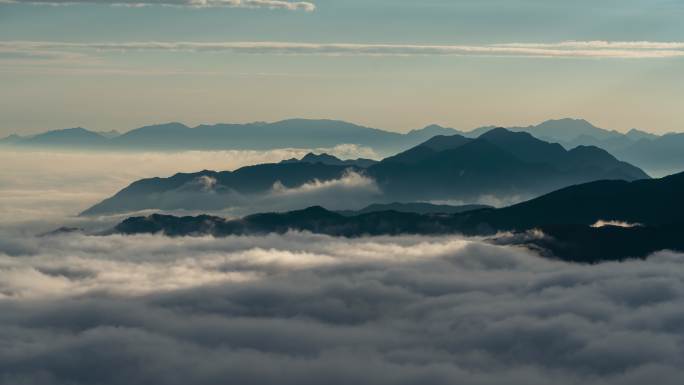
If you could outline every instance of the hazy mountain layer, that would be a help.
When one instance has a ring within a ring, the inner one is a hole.
[[[615,131],[599,128],[582,119],[562,119],[547,121],[535,126],[521,127],[507,127],[510,131],[527,132],[542,140],[559,143],[569,150],[578,146],[596,146],[604,149],[621,159],[658,174],[672,173],[684,169],[684,134],[678,133],[665,134],[661,136],[635,129],[631,130],[625,134]],[[475,137],[496,128],[492,126],[476,129],[464,135],[471,137]]]
[[[137,128],[122,134],[115,131],[103,133],[79,128],[49,131],[39,135],[23,137],[12,135],[0,140],[0,145],[10,146],[58,148],[157,151],[242,149],[309,148],[325,148],[343,144],[355,144],[372,148],[384,154],[405,150],[432,137],[440,135],[447,136],[458,134],[470,138],[476,138],[498,127],[494,126],[481,127],[469,132],[433,125],[404,134],[361,126],[341,121],[323,120],[291,119],[272,123],[227,124],[203,125],[191,128],[180,123],[168,123]],[[676,171],[684,168],[684,134],[669,134],[661,136],[634,129],[626,133],[599,128],[583,119],[559,119],[542,122],[538,125],[523,127],[507,127],[510,131],[527,132],[544,141],[560,144],[568,150],[580,146],[595,146],[606,150],[619,158],[659,174]]]
[[[614,181],[601,181],[569,187],[520,204],[500,209],[484,209],[451,214],[422,214],[390,210],[365,213],[347,216],[318,207],[284,213],[271,213],[251,215],[237,220],[228,220],[213,216],[181,217],[158,215],[129,218],[117,225],[113,232],[126,234],[161,233],[171,236],[206,235],[222,236],[285,233],[292,230],[350,237],[369,235],[392,235],[409,234],[432,235],[459,233],[471,235],[491,235],[502,232],[515,232],[495,238],[499,242],[514,243],[543,248],[558,257],[568,260],[586,262],[644,257],[656,251],[665,249],[684,250],[684,237],[680,237],[684,229],[684,205],[680,197],[684,194],[684,173],[660,179],[630,182]],[[539,229],[544,235],[528,231]]]
[[[356,144],[373,148],[379,151],[399,151],[421,142],[433,136],[443,134],[454,134],[460,131],[434,125],[403,134],[375,129],[341,121],[325,120],[292,119],[271,123],[227,124],[205,125],[190,127],[180,123],[171,123],[140,127],[119,135],[112,133],[99,133],[79,128],[49,131],[43,134],[27,137],[11,136],[0,140],[0,144],[27,147],[49,147],[85,149],[136,150],[156,150],[160,151],[175,150],[204,150],[247,149],[262,150],[280,148],[325,148],[343,144]]]
[[[335,193],[338,198],[351,197],[361,189],[370,192],[374,201],[411,201],[454,200],[474,202],[484,197],[536,196],[568,185],[603,179],[633,180],[649,178],[643,171],[627,163],[619,161],[603,150],[593,147],[579,147],[567,152],[562,146],[541,141],[526,133],[514,133],[501,128],[487,132],[475,140],[456,135],[436,137],[407,151],[366,167],[350,166],[330,156],[313,157],[322,160],[291,162],[245,167],[232,172],[203,171],[190,174],[178,174],[170,178],[153,178],[135,182],[112,197],[85,211],[83,215],[94,215],[127,212],[146,209],[165,209],[217,210],[251,203],[260,207],[259,202],[279,194],[286,201],[298,194],[314,194],[318,191],[322,194],[336,186]],[[324,198],[319,194],[306,203],[317,204]]]

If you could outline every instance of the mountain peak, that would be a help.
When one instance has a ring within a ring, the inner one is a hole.
[[[503,140],[512,141],[516,141],[516,143],[506,143],[509,144],[519,144],[522,142],[532,142],[550,144],[533,136],[533,135],[528,132],[518,131],[512,131],[508,129],[502,127],[498,127],[490,130],[480,135],[478,139],[493,140],[499,141]]]
[[[421,147],[426,147],[431,149],[435,151],[442,151],[457,148],[471,141],[471,139],[469,139],[457,134],[458,135],[438,135],[433,137],[419,145]]]
[[[326,153],[317,154],[310,152],[304,156],[301,160],[302,162],[319,163],[317,162],[323,163],[327,163],[331,162],[335,163],[338,162],[342,162],[342,160],[334,156],[330,155]]]
[[[513,135],[526,134],[530,136],[532,136],[525,132],[515,132],[503,127],[495,127],[480,135],[480,137],[494,136],[497,135]]]

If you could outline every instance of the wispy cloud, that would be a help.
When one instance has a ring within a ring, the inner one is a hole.
[[[97,4],[138,7],[159,5],[164,6],[192,7],[199,8],[227,7],[234,8],[261,8],[276,9],[313,11],[317,8],[313,3],[302,1],[266,0],[0,0],[0,3],[14,3],[27,4],[60,5],[89,4]]]
[[[445,45],[322,43],[282,42],[133,42],[99,43],[42,42],[30,41],[0,41],[0,51],[28,52],[58,50],[62,51],[91,52],[117,51],[122,52],[139,51],[192,52],[222,52],[252,54],[317,55],[339,56],[344,55],[369,56],[487,56],[553,58],[603,58],[626,59],[650,59],[684,57],[684,42],[630,42],[576,41],[553,43],[518,43],[475,45]]]
[[[549,48],[578,49],[619,49],[642,50],[680,50],[684,49],[684,42],[661,42],[639,41],[624,42],[614,41],[605,41],[597,40],[595,41],[567,41],[555,43],[517,43],[499,44],[496,46],[507,47]]]

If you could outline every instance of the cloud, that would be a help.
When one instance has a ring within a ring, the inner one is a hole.
[[[109,51],[125,52],[130,51],[193,52],[220,52],[254,54],[321,55],[337,56],[342,55],[373,56],[443,56],[447,55],[462,56],[529,57],[544,58],[593,58],[638,59],[672,58],[684,56],[684,43],[674,42],[667,43],[649,42],[564,42],[552,44],[522,43],[478,45],[447,45],[320,43],[282,42],[135,42],[101,43],[35,42],[27,41],[0,41],[0,49],[21,51],[42,50],[76,50],[96,52]]]
[[[135,383],[196,384],[241,383],[318,384],[322,383],[401,384],[642,384],[657,378],[659,384],[678,384],[684,371],[684,272],[681,256],[662,252],[649,260],[586,266],[542,259],[524,249],[487,245],[479,240],[456,237],[388,237],[348,239],[293,233],[279,236],[171,239],[157,236],[111,237],[62,236],[43,238],[21,238],[13,256],[2,255],[6,248],[0,247],[0,373],[0,383],[45,384],[114,384]]]
[[[161,5],[162,6],[169,6],[203,8],[226,7],[233,8],[262,8],[292,10],[303,10],[309,12],[315,11],[316,7],[313,3],[301,1],[267,0],[0,0],[0,3],[36,4],[53,5],[95,4],[136,7]]]
[[[270,203],[265,207],[278,207],[291,209],[314,205],[319,205],[334,209],[360,209],[380,198],[382,193],[375,180],[364,175],[353,171],[347,171],[341,178],[325,181],[314,180],[297,187],[289,188],[277,181],[264,199]],[[263,207],[263,203],[257,202],[256,207]],[[284,207],[281,202],[288,202]]]
[[[598,221],[591,226],[591,227],[595,228],[599,228],[609,226],[621,227],[626,228],[638,227],[642,226],[641,224],[637,223],[630,223],[622,221],[610,220],[598,220]]]
[[[555,43],[518,43],[500,44],[497,46],[508,47],[519,47],[542,48],[570,48],[593,49],[625,49],[648,50],[680,50],[684,49],[684,42],[661,42],[639,41],[626,42],[614,41],[567,41]]]

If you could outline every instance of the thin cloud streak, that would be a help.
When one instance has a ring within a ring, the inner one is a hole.
[[[661,42],[639,41],[626,42],[608,41],[600,41],[568,41],[556,43],[516,43],[500,44],[496,46],[505,47],[518,47],[541,48],[571,48],[594,49],[628,49],[651,50],[680,50],[684,49],[684,42]]]
[[[489,56],[512,57],[557,58],[603,58],[626,59],[651,59],[684,57],[684,43],[674,42],[665,43],[651,42],[562,42],[553,44],[523,43],[480,45],[438,45],[390,44],[316,43],[286,42],[135,42],[101,43],[42,42],[36,41],[0,41],[0,50],[5,51],[26,52],[55,50],[109,52],[151,51],[168,52],[219,52],[251,54],[302,55],[344,56]]]
[[[238,8],[258,8],[279,9],[295,11],[300,10],[311,12],[315,10],[316,6],[310,2],[297,1],[297,2],[278,0],[113,0],[115,1],[107,0],[0,0],[0,3],[31,4],[38,5],[50,5],[55,6],[85,4],[97,4],[119,6],[139,7],[150,6],[170,6],[200,8],[215,8],[219,7]]]

